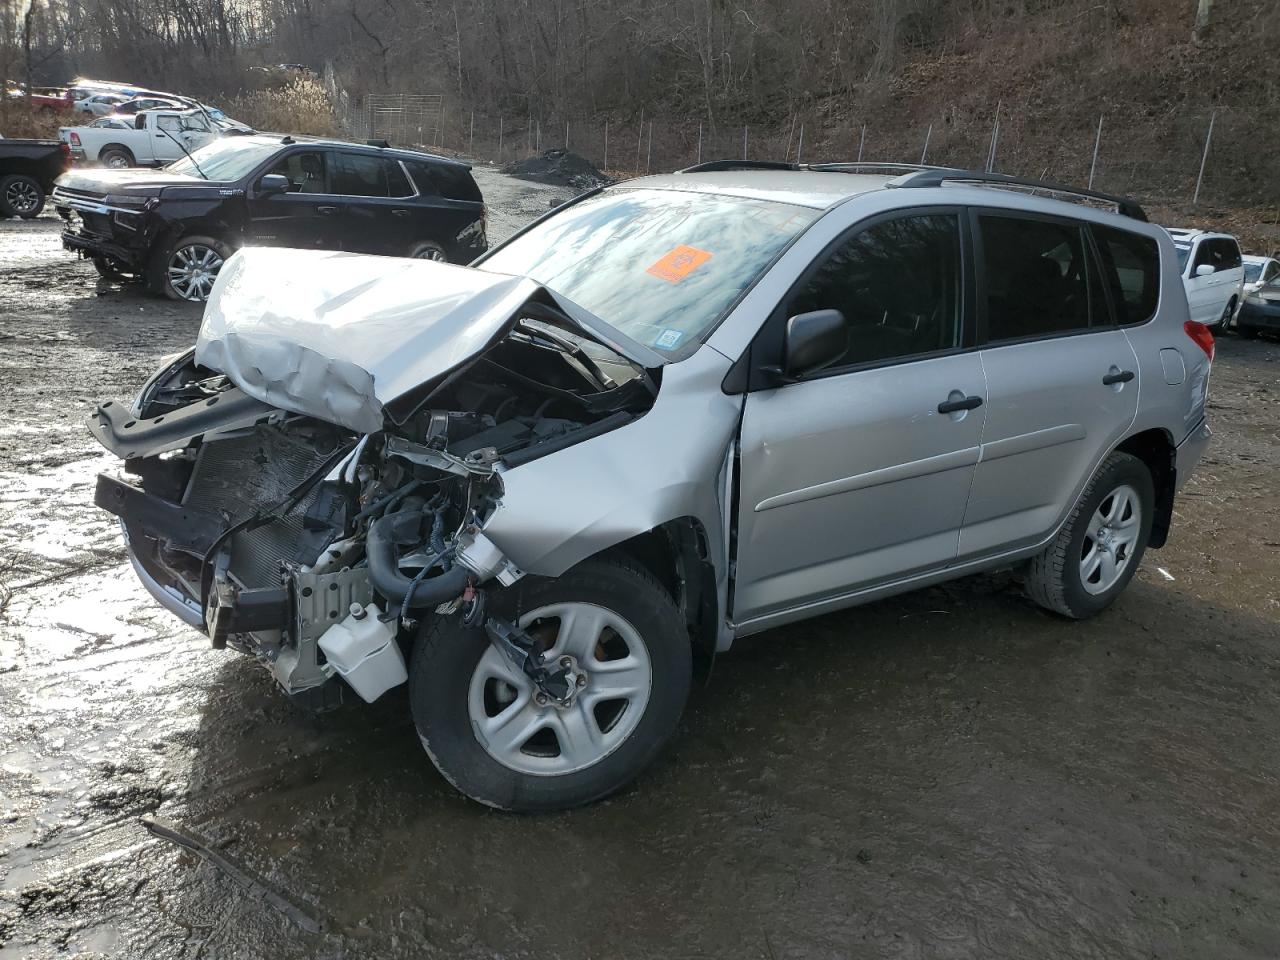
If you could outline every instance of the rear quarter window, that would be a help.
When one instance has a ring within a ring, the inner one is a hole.
[[[481,194],[469,171],[464,168],[430,163],[424,163],[425,174],[434,185],[435,189],[430,192],[439,194],[449,199],[478,202],[482,200]]]
[[[1112,301],[1120,324],[1134,324],[1146,322],[1154,316],[1159,298],[1160,270],[1159,250],[1156,241],[1149,237],[1114,228],[1095,225],[1092,228],[1103,263],[1104,278],[1110,288]]]

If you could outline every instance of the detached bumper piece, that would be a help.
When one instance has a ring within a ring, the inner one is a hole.
[[[90,432],[108,450],[122,459],[152,456],[162,452],[184,446],[195,437],[248,427],[281,415],[281,411],[250,397],[238,389],[231,389],[217,395],[150,419],[136,419],[126,405],[117,401],[109,401],[97,406],[87,422]]]

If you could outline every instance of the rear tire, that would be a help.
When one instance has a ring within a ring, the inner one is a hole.
[[[552,659],[578,651],[575,667],[586,675],[578,696],[567,708],[537,704],[533,685],[490,644],[482,628],[465,628],[458,616],[431,617],[414,647],[410,672],[410,703],[419,738],[440,773],[461,792],[482,804],[509,811],[546,811],[575,807],[604,798],[631,782],[656,756],[675,731],[690,689],[691,643],[683,619],[668,593],[650,574],[628,560],[590,560],[557,579],[529,577],[510,589],[489,594],[495,614],[512,618],[551,644]]]
[[[111,145],[99,152],[99,162],[101,166],[114,169],[120,169],[133,167],[137,166],[135,157],[129,149],[123,146]]]
[[[1137,569],[1149,539],[1154,513],[1154,487],[1150,472],[1140,459],[1117,451],[1105,459],[1081,495],[1078,502],[1053,542],[1028,564],[1024,586],[1031,599],[1044,608],[1073,619],[1083,619],[1103,610],[1124,590]]]
[[[6,218],[15,216],[25,219],[31,219],[39,215],[45,204],[45,192],[39,182],[26,174],[14,174],[0,178],[0,215]]]
[[[424,259],[439,262],[448,262],[448,256],[442,245],[435,241],[427,240],[418,243],[411,247],[408,257],[415,259]]]

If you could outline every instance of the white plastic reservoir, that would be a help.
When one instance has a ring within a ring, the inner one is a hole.
[[[396,641],[395,621],[384,623],[379,618],[381,612],[376,604],[360,605],[353,602],[349,617],[329,628],[317,641],[329,663],[366,702],[372,702],[389,689],[407,681],[407,672],[402,654]]]

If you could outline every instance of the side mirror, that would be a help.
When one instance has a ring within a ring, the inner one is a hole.
[[[832,308],[794,315],[786,323],[783,364],[780,374],[784,380],[793,381],[831,365],[844,356],[848,349],[849,327],[841,311]]]
[[[1193,276],[1198,277],[1210,276],[1216,272],[1214,267],[1210,264],[1200,264],[1195,268]]]
[[[266,174],[260,180],[258,186],[258,196],[264,197],[288,192],[291,185],[287,176],[276,174]]]

